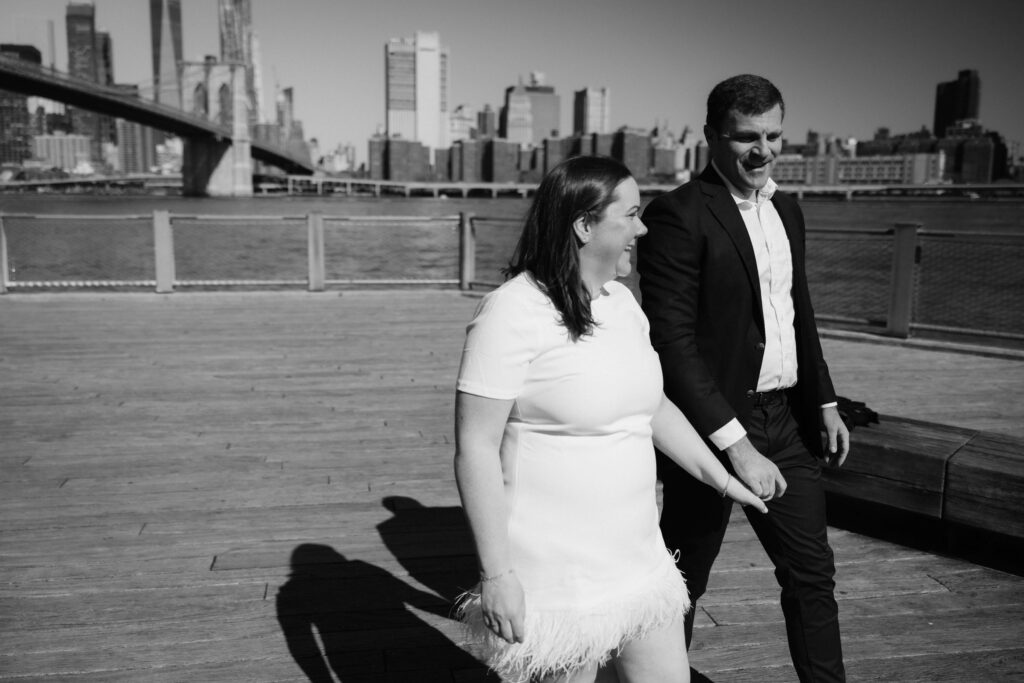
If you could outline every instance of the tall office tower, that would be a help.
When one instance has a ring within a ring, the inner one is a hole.
[[[485,104],[483,110],[479,111],[477,115],[477,137],[482,139],[495,137],[497,134],[497,118],[496,113],[489,104]]]
[[[103,31],[96,31],[97,81],[104,86],[113,86],[115,81],[114,76],[113,48],[110,33]],[[101,144],[117,143],[117,130],[114,117],[98,114],[98,128],[100,136]]]
[[[980,91],[980,79],[977,70],[961,70],[956,80],[937,84],[933,131],[936,138],[946,137],[947,129],[962,120],[978,119],[979,113]]]
[[[121,173],[149,173],[156,164],[156,153],[154,136],[155,131],[151,128],[138,123],[121,119],[116,119],[116,129],[118,144],[118,165]],[[122,84],[113,86],[128,95],[140,98],[140,86],[133,84]]]
[[[34,131],[33,117],[29,110],[28,97],[23,94],[0,89],[0,163],[20,164],[32,156],[33,148],[32,140]],[[42,63],[41,52],[32,45],[0,44],[0,53],[5,57],[16,59],[38,65]]]
[[[260,120],[260,97],[257,92],[256,68],[254,63],[255,51],[255,39],[252,24],[252,13],[251,0],[219,0],[220,57],[222,62],[241,62],[247,66],[245,79],[247,99],[249,106],[249,123],[251,127]]]
[[[519,84],[506,89],[506,101],[501,113],[502,136],[511,141],[523,144],[541,145],[544,139],[558,137],[560,126],[560,98],[553,87],[544,84],[544,73],[532,72],[529,85]]]
[[[177,65],[183,59],[182,38],[182,25],[180,0],[150,0],[150,19],[152,54],[153,91],[152,100],[177,108],[181,108],[180,76]]]
[[[390,39],[385,45],[386,101],[386,133],[389,138],[398,137],[418,141],[432,151],[449,147],[448,91],[449,87],[449,50],[441,45],[438,33],[417,31],[413,38]]]
[[[99,63],[95,25],[95,8],[92,3],[72,3],[67,4],[66,13],[67,43],[68,53],[68,74],[75,78],[99,83]],[[90,148],[92,161],[102,161],[102,136],[100,118],[97,114],[80,108],[68,107],[67,111],[74,133],[90,137],[92,141]]]
[[[598,89],[592,88],[585,88],[574,93],[574,111],[573,134],[578,135],[588,135],[594,133],[610,133],[610,93],[608,87]]]

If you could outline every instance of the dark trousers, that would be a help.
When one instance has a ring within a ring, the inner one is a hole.
[[[837,608],[834,596],[834,558],[827,540],[825,500],[818,460],[810,454],[798,436],[797,426],[785,399],[752,408],[748,437],[756,448],[778,466],[789,487],[783,496],[767,503],[770,512],[766,515],[748,507],[744,510],[756,534],[775,567],[775,576],[781,588],[781,602],[793,664],[801,682],[845,681]],[[671,464],[663,469],[663,509],[660,526],[668,549],[681,551],[678,564],[686,579],[693,607],[686,617],[686,642],[690,645],[697,601],[705,593],[711,568],[720,549],[732,509],[732,501]],[[733,472],[726,456],[722,456],[724,465]]]

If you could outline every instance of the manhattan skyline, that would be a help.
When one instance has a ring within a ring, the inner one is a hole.
[[[977,0],[968,5],[936,0],[866,1],[855,3],[779,0],[770,4],[742,1],[691,4],[670,0],[641,0],[630,4],[608,0],[446,0],[353,2],[252,0],[253,24],[258,35],[263,77],[263,119],[273,116],[275,87],[294,89],[295,117],[303,122],[306,139],[317,138],[322,153],[342,144],[353,144],[359,161],[366,160],[367,139],[384,125],[384,45],[389,39],[411,36],[418,30],[436,31],[451,54],[450,110],[458,106],[501,108],[505,89],[539,71],[562,98],[561,136],[571,134],[572,92],[586,87],[611,89],[611,128],[665,125],[677,136],[686,125],[701,138],[706,94],[715,83],[739,72],[758,73],[776,82],[786,99],[785,136],[792,142],[801,142],[809,131],[868,140],[880,126],[899,134],[931,127],[937,83],[955,79],[961,69],[977,69],[981,79],[980,122],[1005,136],[1009,144],[1024,141],[1024,91],[1017,67],[1021,59],[1016,37],[1024,23],[1024,3],[1017,0]],[[140,0],[95,0],[97,29],[111,33],[116,82],[148,84],[151,78],[148,2]],[[43,53],[43,63],[67,71],[66,0],[3,0],[0,4],[0,42],[34,44]],[[192,61],[219,54],[216,3],[211,0],[182,0],[184,59]],[[54,21],[56,55],[50,54],[45,21]]]

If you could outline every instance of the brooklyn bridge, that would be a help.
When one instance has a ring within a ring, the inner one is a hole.
[[[244,84],[244,65],[227,64],[207,75],[207,81],[199,91],[183,93],[183,109],[139,98],[122,90],[0,55],[0,88],[32,96],[44,98],[145,125],[178,136],[183,140],[182,190],[189,195],[247,196],[252,194],[252,159],[278,167],[290,174],[307,175],[314,171],[311,162],[281,145],[252,139],[248,126],[248,115]],[[203,96],[210,90],[218,97],[207,98]]]

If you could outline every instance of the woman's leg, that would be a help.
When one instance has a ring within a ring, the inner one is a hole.
[[[684,618],[681,614],[677,619],[664,627],[650,633],[644,638],[629,642],[620,649],[615,661],[621,683],[648,683],[654,681],[661,683],[690,683],[689,667],[684,634]]]
[[[597,665],[574,671],[570,674],[561,674],[548,676],[541,679],[539,683],[595,683],[597,679],[598,668]]]

